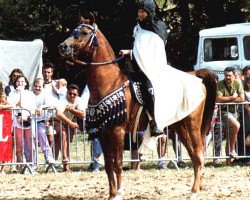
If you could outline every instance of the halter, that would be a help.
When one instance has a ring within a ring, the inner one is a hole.
[[[96,24],[94,22],[93,26],[85,23],[81,23],[72,33],[71,36],[75,38],[75,39],[79,39],[81,29],[84,27],[87,27],[91,29],[92,31],[91,33],[87,35],[84,39],[84,41],[88,41],[89,39],[88,45],[90,48],[88,53],[87,54],[88,56],[92,55],[93,51],[93,47],[98,47],[99,44],[97,36],[96,36],[98,28]],[[72,59],[73,57],[74,63],[67,61],[67,64],[72,65],[75,63],[85,66],[90,66],[105,65],[114,63],[118,62],[125,57],[123,56],[122,56],[111,61],[97,62],[88,62],[82,61],[78,59],[75,59],[73,55],[73,51],[74,49],[72,47],[71,55]]]

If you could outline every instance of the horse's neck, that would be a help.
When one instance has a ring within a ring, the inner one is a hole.
[[[91,66],[87,71],[87,82],[90,90],[91,98],[90,96],[90,101],[96,101],[100,100],[104,97],[111,93],[115,90],[122,86],[127,79],[127,78],[121,71],[118,65],[118,63],[112,63],[110,64],[103,65],[97,66]],[[94,51],[92,55],[92,62],[96,62],[100,63],[107,62],[115,60],[115,55],[111,47],[105,38],[99,39],[98,37],[99,41],[99,45]]]

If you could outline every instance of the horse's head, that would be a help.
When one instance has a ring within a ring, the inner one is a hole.
[[[83,58],[88,61],[88,60],[92,53],[94,47],[98,45],[98,41],[96,36],[97,30],[97,26],[95,23],[94,16],[90,19],[86,20],[82,18],[81,19],[80,23],[73,31],[70,37],[68,38],[63,42],[59,45],[59,51],[62,57],[69,58],[74,60],[78,58]]]

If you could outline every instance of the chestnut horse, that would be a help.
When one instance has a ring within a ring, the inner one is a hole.
[[[122,185],[122,160],[124,145],[124,139],[125,133],[132,130],[131,121],[134,121],[135,111],[138,104],[132,97],[130,89],[128,86],[129,79],[119,68],[115,55],[109,43],[105,37],[94,22],[94,18],[80,24],[74,31],[70,37],[60,44],[59,49],[60,54],[69,61],[68,63],[80,65],[85,67],[86,79],[90,92],[89,104],[87,116],[87,122],[95,125],[99,137],[104,154],[105,164],[105,170],[107,174],[109,183],[109,200],[114,199],[121,199],[123,190]],[[202,69],[191,73],[203,79],[203,87],[206,97],[196,109],[189,115],[183,119],[171,125],[179,135],[180,139],[185,146],[193,163],[194,169],[194,183],[192,189],[192,194],[199,192],[202,187],[202,169],[204,165],[204,161],[203,152],[205,135],[208,131],[212,117],[215,101],[216,82],[214,74],[206,69]]]

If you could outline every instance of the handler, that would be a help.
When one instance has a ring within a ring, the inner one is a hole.
[[[135,70],[145,88],[142,92],[144,103],[145,101],[145,106],[152,119],[150,120],[151,136],[158,136],[162,134],[163,128],[180,120],[187,116],[197,108],[205,97],[204,91],[202,89],[202,80],[194,76],[176,69],[167,64],[167,58],[165,48],[167,33],[167,28],[164,22],[157,18],[155,14],[156,6],[154,0],[141,0],[138,5],[138,22],[134,29],[134,41],[132,50],[120,50],[119,55],[130,55],[132,61],[135,60]]]

